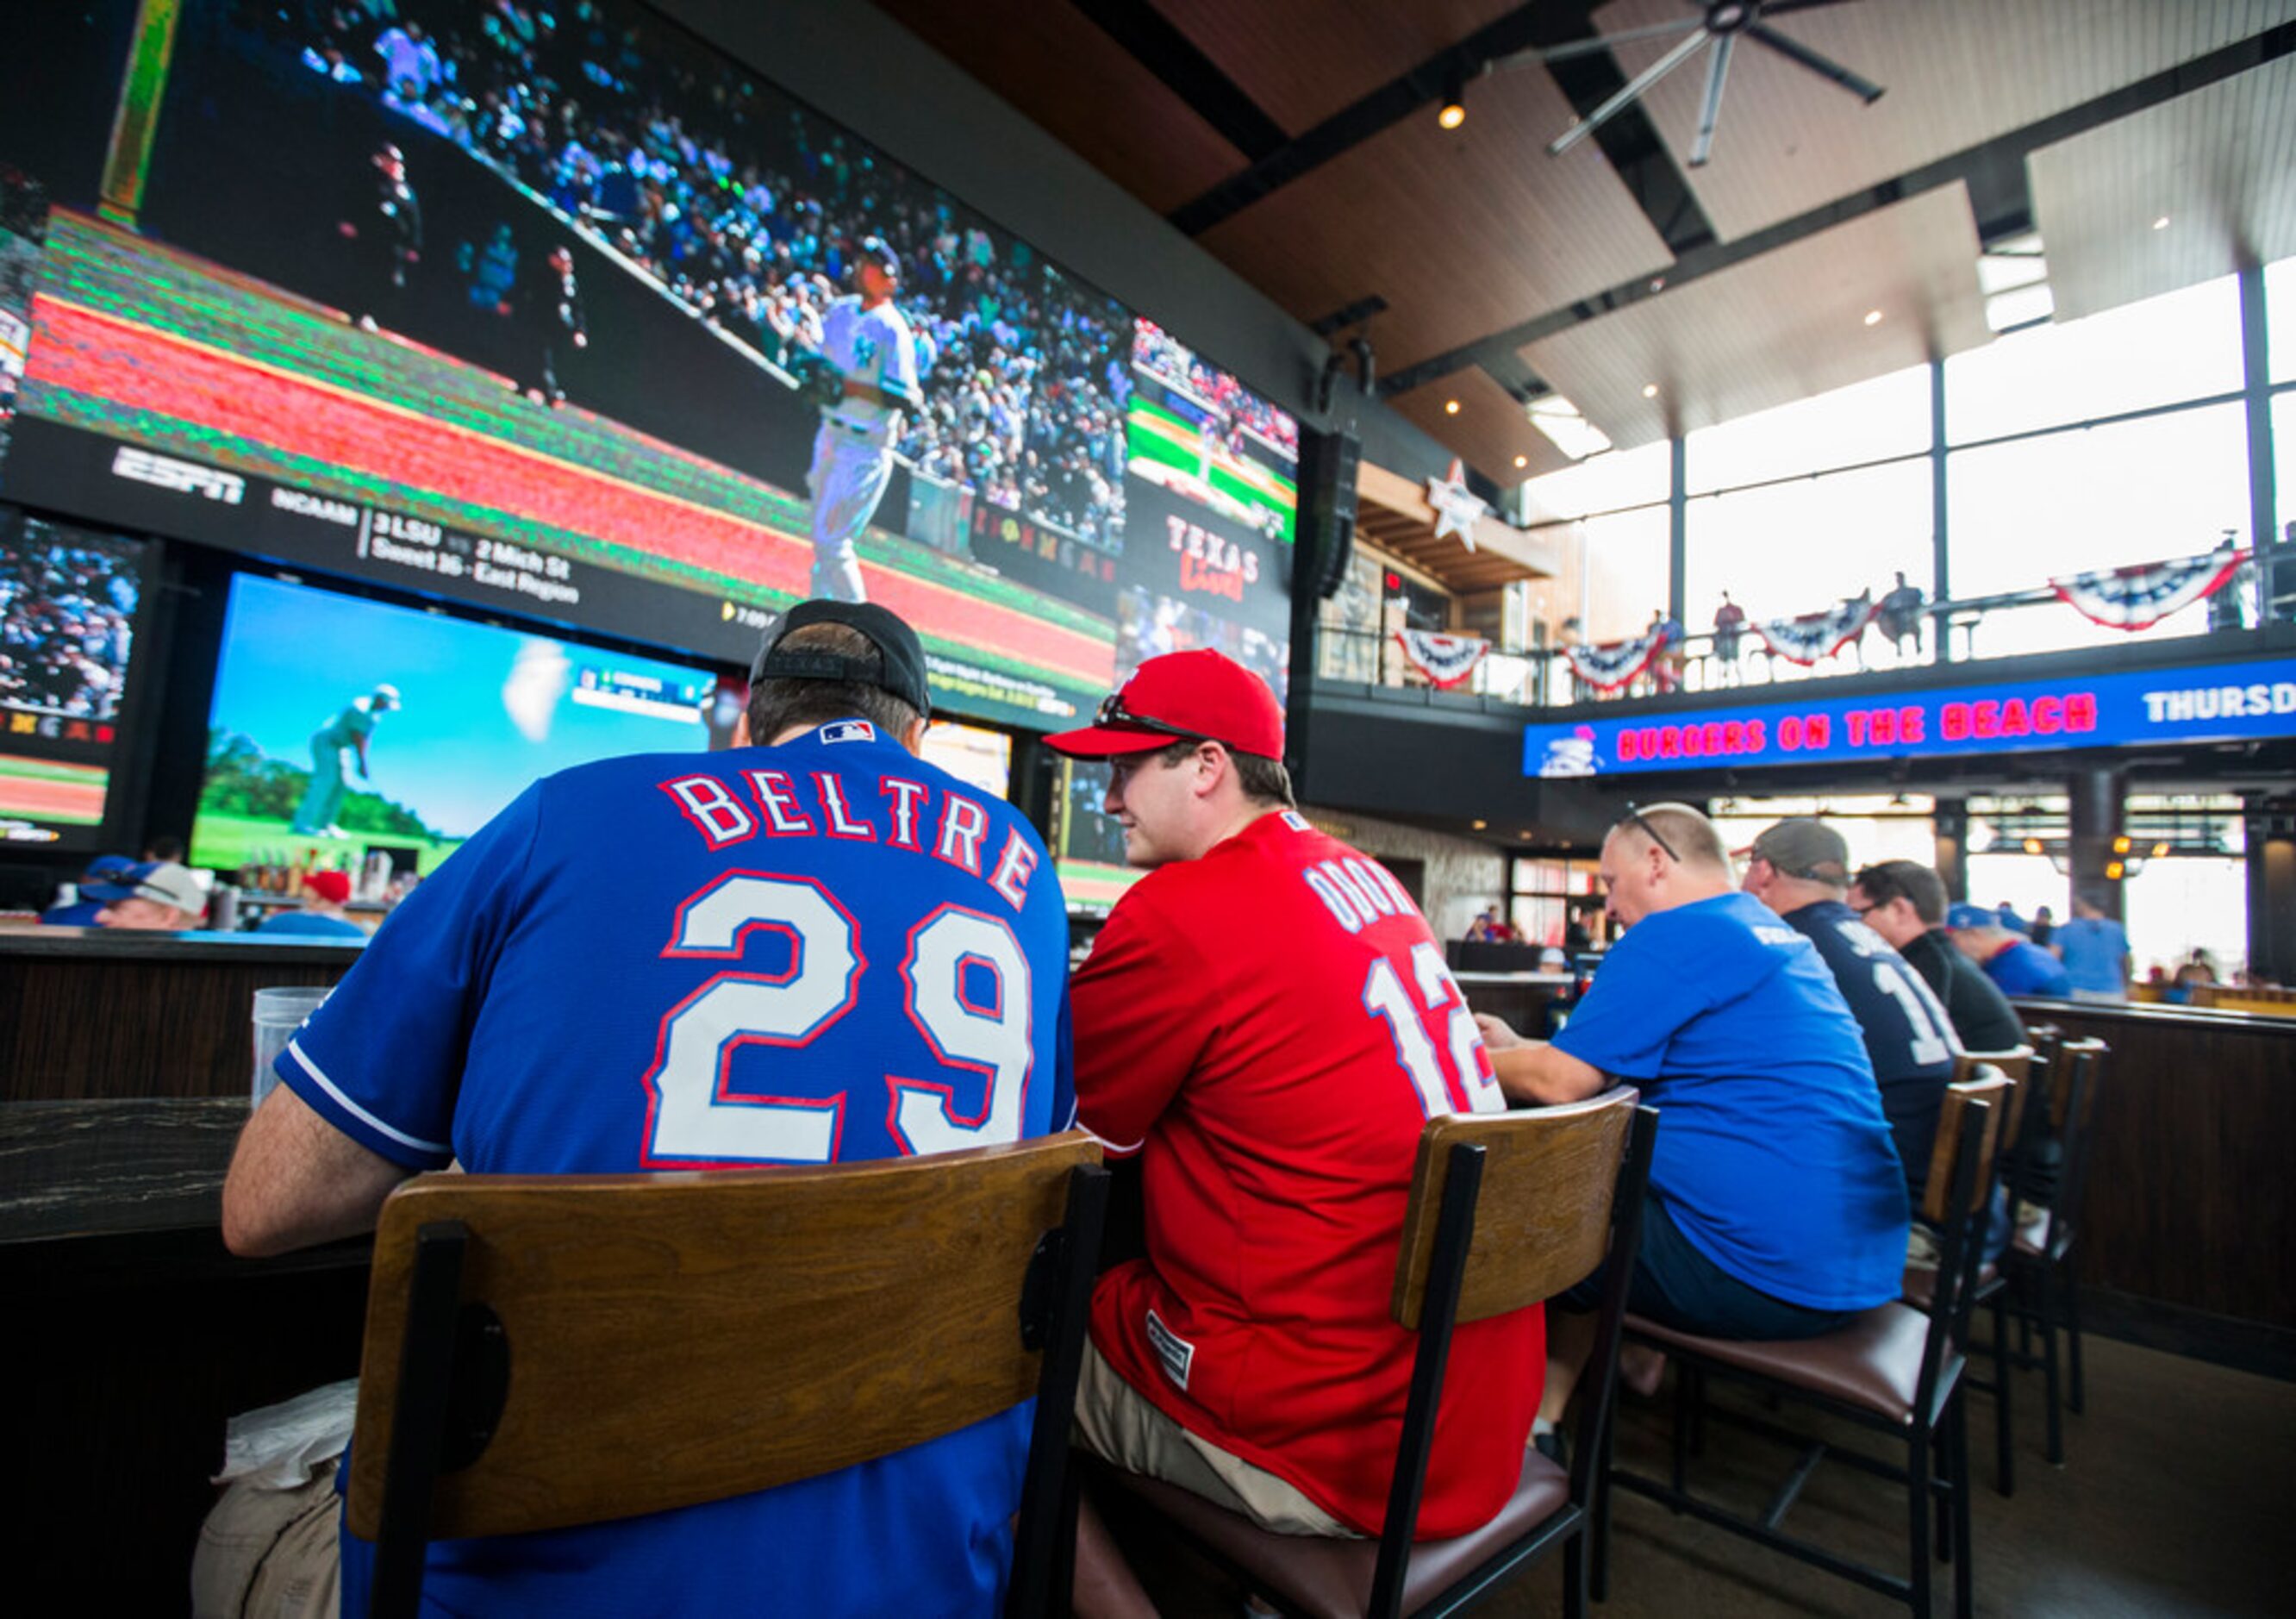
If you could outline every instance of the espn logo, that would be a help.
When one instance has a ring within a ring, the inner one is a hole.
[[[210,500],[234,505],[242,504],[246,485],[242,477],[124,446],[117,451],[111,468],[114,476],[177,492],[200,495]]]

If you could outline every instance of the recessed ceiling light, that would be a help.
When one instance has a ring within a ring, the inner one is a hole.
[[[1659,394],[1659,386],[1654,382],[1645,384],[1642,390],[1642,394],[1644,399],[1654,399]]]
[[[2156,231],[2166,229],[2171,222],[2169,217],[2165,215],[2157,218],[2152,223],[2152,228]]]
[[[1878,308],[1868,310],[1863,318],[1863,324],[1868,327],[1875,326],[1884,318],[1883,312]]]
[[[1472,821],[1472,827],[1475,830],[1482,830],[1487,828],[1488,824],[1487,820],[1479,818]]]
[[[1456,399],[1447,400],[1444,409],[1447,415],[1458,415],[1461,409],[1461,404]]]
[[[1513,464],[1517,469],[1527,468],[1527,456],[1518,455],[1513,457]]]
[[[1526,829],[1519,832],[1519,838],[1528,841],[1534,835],[1530,830]]]

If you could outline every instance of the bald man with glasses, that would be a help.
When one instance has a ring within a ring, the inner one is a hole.
[[[1641,1246],[1628,1304],[1636,1312],[1688,1332],[1768,1341],[1819,1335],[1898,1294],[1909,1223],[1908,1192],[1858,1024],[1812,942],[1740,889],[1724,840],[1707,817],[1683,804],[1630,809],[1604,841],[1600,867],[1610,916],[1624,929],[1566,1028],[1551,1043],[1525,1042],[1496,1018],[1479,1018],[1502,1090],[1516,1104],[1560,1104],[1594,1096],[1613,1079],[1634,1083],[1661,1114]],[[1539,1425],[1559,1421],[1591,1337],[1591,1317],[1556,1312],[1550,1320],[1551,1359]],[[1592,1278],[1564,1303],[1591,1311],[1599,1278]]]

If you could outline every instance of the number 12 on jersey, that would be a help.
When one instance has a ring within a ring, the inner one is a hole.
[[[1505,1106],[1472,1017],[1436,945],[1424,940],[1412,946],[1407,964],[1417,994],[1406,990],[1394,957],[1375,957],[1365,977],[1361,1000],[1367,1013],[1386,1022],[1398,1063],[1409,1077],[1423,1112],[1429,1119],[1459,1111],[1498,1112]],[[1439,1054],[1421,1017],[1421,1009],[1443,1015],[1443,1052]]]

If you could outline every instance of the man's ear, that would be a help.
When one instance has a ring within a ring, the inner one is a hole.
[[[921,716],[914,719],[905,729],[899,739],[905,749],[914,755],[921,755],[922,746],[929,727],[929,721]]]
[[[737,748],[746,748],[753,745],[749,716],[746,710],[738,715],[731,737],[731,746]]]

